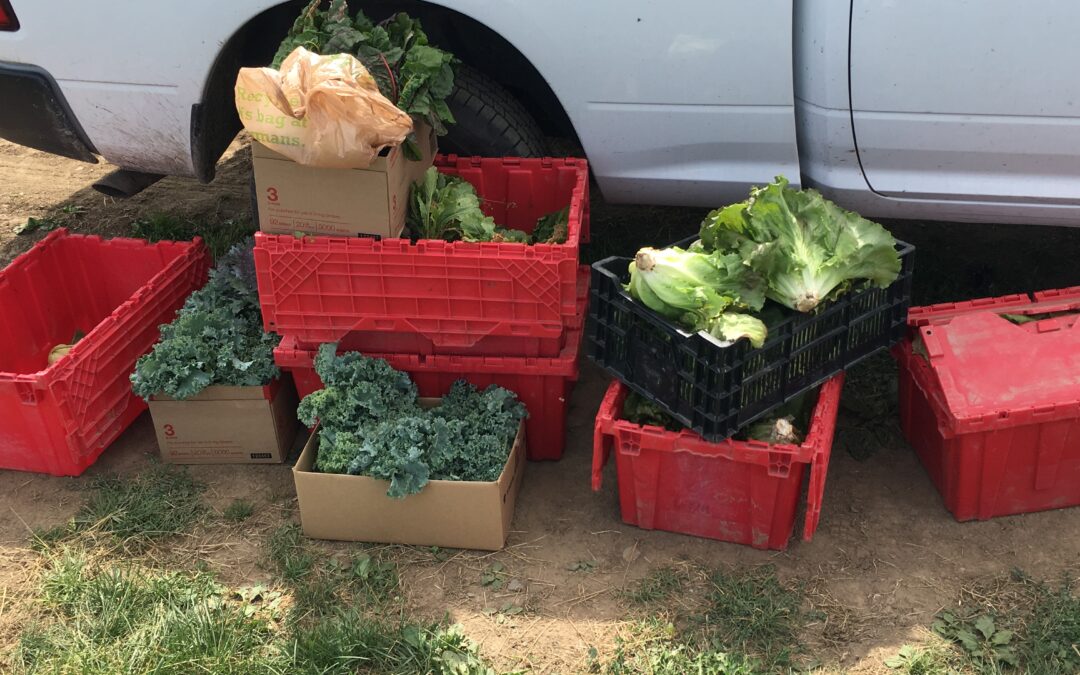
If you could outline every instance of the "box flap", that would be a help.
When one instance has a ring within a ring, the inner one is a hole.
[[[207,387],[197,395],[183,400],[188,401],[250,400],[271,400],[280,386],[280,380],[275,380],[268,385],[258,386],[237,386],[215,385]],[[175,401],[180,400],[161,393],[152,396],[152,401]]]

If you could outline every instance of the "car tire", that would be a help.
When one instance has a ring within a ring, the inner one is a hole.
[[[455,89],[447,103],[457,122],[448,126],[448,134],[439,139],[439,152],[494,157],[512,156],[537,157],[547,155],[545,138],[538,125],[523,105],[499,84],[479,71],[466,65],[459,65],[455,70]]]

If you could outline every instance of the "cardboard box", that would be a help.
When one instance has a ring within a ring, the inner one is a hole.
[[[296,391],[291,378],[286,375],[265,386],[211,386],[193,398],[181,401],[162,395],[154,396],[149,405],[158,441],[162,461],[175,464],[280,463],[287,457],[298,430],[296,413],[298,402]]]
[[[300,165],[256,141],[251,143],[260,230],[276,234],[302,233],[327,236],[365,236],[398,237],[404,228],[410,187],[432,165],[437,149],[436,133],[427,124],[417,124],[416,134],[422,153],[422,161],[408,161],[400,145],[379,156],[367,169],[323,169]]]
[[[365,476],[319,473],[312,470],[318,448],[318,434],[313,432],[293,470],[303,531],[306,536],[321,539],[404,544],[468,549],[497,550],[503,548],[509,531],[526,464],[524,425],[519,430],[506,464],[498,479],[492,482],[431,481],[418,493],[398,500],[387,496],[388,482]],[[420,399],[430,405],[439,399]]]

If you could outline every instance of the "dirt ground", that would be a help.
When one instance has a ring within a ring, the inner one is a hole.
[[[844,673],[888,673],[882,662],[903,644],[922,641],[933,614],[952,601],[960,587],[1019,567],[1035,577],[1052,578],[1077,565],[1080,554],[1080,509],[1064,510],[964,524],[953,521],[915,456],[899,436],[895,420],[868,425],[861,406],[883,372],[891,377],[891,361],[880,359],[849,373],[848,396],[830,466],[820,526],[812,542],[799,541],[800,525],[787,552],[772,552],[623,525],[619,516],[614,466],[607,467],[602,492],[591,492],[592,422],[608,380],[583,360],[582,375],[571,402],[567,449],[562,462],[530,464],[507,549],[494,555],[462,551],[442,560],[422,550],[398,549],[410,604],[419,615],[458,621],[500,667],[532,667],[537,672],[577,672],[585,667],[589,647],[610,650],[632,616],[617,592],[658,566],[696,563],[712,567],[773,564],[782,578],[806,582],[809,601],[829,616],[807,632],[816,657]],[[217,219],[245,216],[249,209],[247,151],[238,147],[224,160],[215,183],[206,187],[192,180],[167,179],[124,203],[106,199],[89,190],[91,181],[109,170],[24,149],[0,141],[0,264],[25,249],[38,235],[16,236],[10,231],[30,217],[64,217],[75,230],[119,234],[133,218],[157,211]],[[157,446],[146,414],[79,480],[0,471],[0,558],[0,644],[10,645],[17,635],[35,564],[28,546],[28,528],[54,525],[73,515],[88,477],[109,473],[133,474],[147,467]],[[256,516],[244,526],[197,536],[179,546],[189,562],[202,559],[227,582],[259,583],[271,580],[256,535],[296,515],[289,466],[192,467],[191,472],[208,486],[207,498],[218,511],[239,496],[256,503]],[[920,263],[920,273],[964,243],[937,227],[908,225],[903,233],[932,243],[933,250]],[[994,263],[978,258],[955,272],[963,280],[974,275],[979,288],[998,293],[1012,262],[996,277]],[[1065,233],[1054,251],[1072,265],[1046,280],[1046,286],[1080,283],[1075,261],[1080,237]],[[482,570],[494,560],[502,561],[509,577],[522,581],[522,591],[493,594],[479,582]],[[598,203],[594,208],[595,236],[633,209],[613,210]],[[665,235],[701,217],[701,210],[672,209],[673,225],[657,226]],[[991,250],[1030,239],[1032,230],[982,243]],[[508,618],[483,611],[510,600],[525,610]],[[592,570],[568,570],[577,561],[592,561]],[[84,208],[79,216],[62,210],[71,203]],[[649,219],[670,212],[651,208]],[[1076,246],[1071,255],[1056,250]]]

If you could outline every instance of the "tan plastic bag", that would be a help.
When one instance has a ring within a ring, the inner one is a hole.
[[[330,168],[366,168],[383,148],[401,144],[412,129],[412,119],[381,94],[374,79],[356,58],[348,54],[321,56],[299,47],[283,61],[280,71],[269,68],[240,68],[235,87],[235,102],[242,123],[255,140],[303,165]]]

